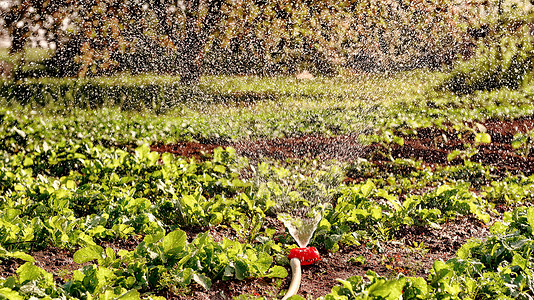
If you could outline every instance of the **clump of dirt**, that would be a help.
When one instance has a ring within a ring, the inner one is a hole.
[[[2,260],[0,264],[0,278],[5,278],[14,274],[17,269],[22,263],[21,264],[21,260],[12,259],[8,259],[6,260]]]

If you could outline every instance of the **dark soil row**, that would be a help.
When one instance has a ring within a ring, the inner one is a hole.
[[[365,158],[375,162],[386,161],[390,159],[383,153],[391,153],[393,158],[413,158],[427,163],[444,165],[462,163],[461,156],[449,162],[446,157],[454,150],[465,150],[464,144],[470,144],[476,147],[478,151],[470,160],[494,167],[495,171],[502,174],[508,172],[515,174],[522,172],[526,175],[534,174],[534,151],[527,156],[523,156],[520,152],[512,148],[511,144],[514,134],[520,132],[524,133],[534,129],[534,120],[527,119],[503,121],[488,121],[482,124],[493,141],[489,144],[474,145],[474,134],[468,132],[459,137],[458,133],[435,128],[429,128],[421,129],[416,135],[405,137],[404,145],[393,144],[389,145],[375,144],[364,146],[359,143],[357,135],[349,135],[333,137],[309,136],[253,141],[247,141],[216,143],[178,142],[174,144],[156,144],[151,147],[152,151],[173,153],[183,156],[201,158],[206,154],[211,153],[215,147],[234,147],[238,154],[258,161],[263,158],[284,159],[316,158],[321,159],[335,159],[341,161],[353,161],[358,158]]]

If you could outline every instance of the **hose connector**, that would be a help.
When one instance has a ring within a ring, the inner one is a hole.
[[[290,250],[289,259],[296,258],[300,260],[301,265],[308,265],[316,262],[321,259],[318,250],[314,247],[307,247],[305,248],[294,248]]]

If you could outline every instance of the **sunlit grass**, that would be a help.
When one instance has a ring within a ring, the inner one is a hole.
[[[440,73],[419,70],[407,72],[370,74],[366,73],[335,77],[316,77],[312,79],[302,80],[292,76],[261,77],[257,76],[214,76],[204,77],[200,84],[200,88],[206,88],[222,92],[244,92],[273,93],[291,96],[295,95],[320,98],[332,96],[352,97],[370,100],[392,99],[399,96],[415,92],[421,92],[427,85],[432,84]]]
[[[56,102],[61,103],[64,97],[80,97],[89,98],[96,93],[100,96],[115,99],[125,97],[131,102],[136,102],[136,98],[149,96],[146,92],[149,87],[157,93],[158,89],[168,90],[170,96],[161,97],[161,93],[153,95],[157,101],[168,101],[180,109],[184,107],[203,112],[252,113],[267,110],[283,110],[290,111],[308,109],[334,109],[338,110],[358,108],[364,105],[388,105],[420,97],[440,74],[426,71],[412,71],[389,74],[355,74],[339,77],[318,77],[308,80],[300,80],[292,76],[261,77],[257,76],[204,76],[198,86],[190,87],[180,85],[178,77],[149,74],[137,76],[122,74],[106,77],[84,78],[80,79],[70,78],[32,78],[16,83],[28,86],[28,91],[22,94],[23,97],[36,95],[44,87]],[[113,96],[114,91],[119,91],[120,95]],[[83,85],[90,85],[87,90]],[[69,95],[68,90],[72,90]]]

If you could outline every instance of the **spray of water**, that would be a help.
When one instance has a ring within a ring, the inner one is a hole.
[[[329,168],[326,170],[312,170],[308,169],[309,173],[304,170],[291,170],[273,167],[269,172],[265,172],[264,179],[269,181],[266,183],[260,184],[267,188],[259,190],[259,194],[268,193],[270,200],[276,203],[273,209],[280,221],[285,225],[289,232],[301,249],[308,246],[319,223],[324,215],[324,211],[328,209],[331,203],[332,198],[339,184],[342,177],[341,169],[334,167]],[[312,163],[309,167],[313,168],[316,166]],[[263,169],[267,168],[264,164]]]
[[[278,219],[283,222],[286,227],[291,235],[295,240],[299,246],[299,247],[303,248],[308,245],[319,223],[322,218],[322,211],[316,209],[310,212],[305,216],[295,216],[288,213],[282,213],[278,214]]]

